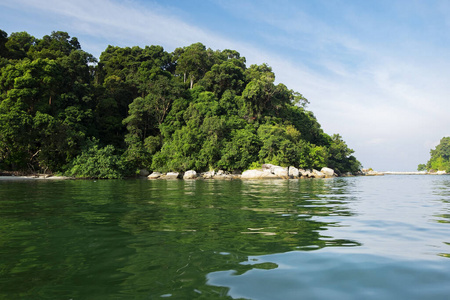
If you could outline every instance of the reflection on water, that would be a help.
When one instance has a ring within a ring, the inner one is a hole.
[[[450,179],[448,175],[443,177],[439,178],[434,181],[433,190],[433,195],[439,200],[435,201],[438,203],[439,209],[433,216],[435,221],[439,223],[446,224],[450,224]],[[445,246],[446,251],[438,254],[443,257],[450,258],[450,236],[443,243],[446,247]],[[440,202],[443,205],[439,205]]]
[[[450,181],[443,177],[386,176],[382,178],[341,178],[322,180],[208,181],[152,181],[142,180],[98,181],[22,182],[0,181],[0,298],[117,299],[157,299],[161,298],[186,299],[297,299],[300,292],[306,299],[323,298],[346,299],[353,288],[355,299],[384,294],[388,299],[395,291],[406,298],[410,293],[400,293],[406,285],[413,285],[418,296],[421,288],[433,289],[435,298],[439,298],[443,289],[448,295],[449,289],[440,285],[450,277],[448,236]],[[435,280],[431,283],[420,276],[401,278],[402,274],[420,272]],[[390,283],[395,276],[397,284]]]
[[[218,271],[208,274],[208,283],[212,285],[229,287],[228,295],[235,299],[447,299],[449,290],[448,282],[450,278],[448,268],[440,266],[438,263],[426,261],[400,261],[372,255],[362,254],[345,255],[331,251],[304,252],[297,251],[255,257],[250,257],[250,263],[261,264],[269,264],[277,267],[272,269],[252,268],[243,273],[232,270]]]

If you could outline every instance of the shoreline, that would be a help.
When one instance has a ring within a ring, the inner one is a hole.
[[[392,175],[396,176],[399,175],[450,175],[444,171],[431,172],[425,171],[370,171],[364,173],[363,176],[377,176]]]
[[[157,172],[144,176],[142,175],[134,177],[127,177],[122,179],[136,179],[159,180],[241,180],[245,181],[252,180],[262,180],[273,179],[278,180],[301,179],[319,179],[343,177],[385,176],[386,175],[399,176],[404,175],[450,175],[443,171],[432,172],[422,171],[362,171],[357,174],[346,174],[339,176],[335,173],[326,175],[320,171],[314,170],[306,170],[305,173],[297,173],[294,175],[289,173],[289,168],[284,168],[273,165],[264,170],[248,170],[238,174],[222,171],[216,172],[212,171],[200,173],[194,171],[161,173]],[[12,172],[10,173],[0,172],[0,181],[31,180],[106,180],[95,178],[80,178],[64,176],[60,176],[49,174],[23,174]],[[282,173],[274,172],[274,169],[280,168],[284,169]],[[246,172],[254,172],[249,177]]]
[[[77,178],[62,176],[56,176],[45,174],[41,174],[43,175],[0,175],[0,180],[8,181],[21,180],[73,180]]]

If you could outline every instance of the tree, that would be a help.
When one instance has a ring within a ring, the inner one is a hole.
[[[51,36],[46,36],[41,41],[25,33],[13,33],[4,46],[8,49],[9,63],[2,67],[0,77],[0,115],[1,123],[0,128],[2,167],[9,169],[39,171],[60,171],[72,159],[78,154],[85,138],[93,132],[92,112],[91,108],[92,100],[92,70],[89,64],[95,61],[91,55],[81,50],[76,38],[69,39],[69,34],[62,32],[53,32]]]
[[[221,98],[225,91],[229,90],[236,94],[241,94],[245,85],[245,78],[244,74],[245,66],[241,60],[233,58],[219,64],[216,64],[210,68],[212,69],[206,73],[202,80],[199,81],[199,84],[205,87],[209,91],[215,93],[218,98]]]
[[[210,49],[206,50],[206,47],[201,43],[196,43],[182,49],[176,50],[179,55],[176,61],[176,74],[183,74],[183,82],[186,82],[189,78],[190,85],[188,86],[192,89],[195,81],[199,81],[214,63],[212,51]]]
[[[328,151],[329,151],[329,157],[327,163],[329,167],[334,169],[338,174],[347,171],[353,172],[357,172],[361,167],[360,163],[356,159],[352,154],[354,153],[354,150],[350,149],[342,138],[339,134],[334,134],[331,139],[332,141]]]
[[[426,164],[419,164],[417,170],[420,171],[426,171]]]
[[[150,85],[148,89],[148,94],[145,98],[139,97],[134,100],[129,106],[129,112],[128,117],[123,120],[123,124],[127,125],[127,134],[124,141],[128,144],[127,154],[127,159],[134,162],[134,164],[140,167],[148,167],[151,156],[160,148],[162,137],[160,131],[160,127],[170,110],[172,103],[183,95],[183,88],[170,76],[162,75],[156,77]]]
[[[262,115],[279,116],[285,110],[286,106],[296,99],[300,103],[300,96],[292,91],[287,89],[285,85],[281,83],[277,85],[274,84],[275,76],[270,67],[266,65],[256,66],[258,65],[252,65],[246,72],[249,82],[242,93],[243,105],[243,111],[250,116],[257,119],[261,119]]]
[[[71,38],[67,32],[57,31],[53,31],[50,35],[46,35],[41,39],[36,41],[30,49],[30,55],[33,59],[40,58],[46,58],[55,59],[64,57],[69,56],[72,51],[78,50],[82,49],[76,37]]]
[[[252,163],[259,161],[258,155],[261,145],[261,141],[257,135],[254,126],[249,125],[244,128],[235,130],[232,131],[230,139],[225,144],[221,151],[221,155],[220,159],[217,163],[217,168],[228,170],[244,170],[249,168]]]
[[[36,38],[32,36],[25,32],[19,32],[13,33],[9,36],[7,43],[6,41],[5,46],[9,52],[7,54],[10,59],[20,60],[27,57],[27,54],[30,49],[36,42]]]
[[[6,42],[8,41],[8,36],[6,32],[0,29],[0,57],[7,57],[8,54],[8,50],[6,46]]]
[[[444,170],[450,173],[450,137],[443,137],[438,145],[434,149],[430,150],[430,160],[427,162],[426,167],[429,170]]]

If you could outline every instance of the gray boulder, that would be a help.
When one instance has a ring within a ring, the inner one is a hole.
[[[242,179],[254,179],[273,178],[277,178],[277,176],[273,174],[272,173],[269,169],[261,170],[253,169],[255,170],[247,170],[242,173],[241,178]]]
[[[167,179],[179,179],[180,175],[178,172],[169,172],[162,178]]]
[[[193,170],[188,170],[190,171],[186,171],[183,176],[183,179],[196,179],[197,177],[197,172]]]
[[[320,171],[322,173],[326,175],[324,176],[330,177],[334,177],[335,175],[335,173],[333,169],[327,167],[323,167]]]
[[[286,179],[289,178],[289,172],[287,167],[283,167],[271,164],[263,164],[262,166],[262,170],[266,172],[269,172],[277,177]]]
[[[147,178],[150,179],[157,179],[161,177],[162,175],[162,173],[158,172],[154,172],[150,174],[150,176],[149,174]]]
[[[289,169],[288,173],[289,177],[295,178],[299,178],[297,177],[301,176],[299,171],[300,170],[292,166],[290,166]]]
[[[215,175],[215,171],[213,170],[210,171],[201,173],[201,177],[205,179],[212,179]]]
[[[308,177],[306,178],[314,177],[311,175],[313,175],[312,171],[308,169],[304,170],[305,169],[299,169],[299,171],[302,177]]]
[[[325,178],[326,176],[325,174],[317,170],[313,169],[312,176],[312,177],[317,178]]]
[[[285,179],[287,179],[289,176],[288,168],[286,167],[275,166],[271,169],[271,173],[278,177]]]

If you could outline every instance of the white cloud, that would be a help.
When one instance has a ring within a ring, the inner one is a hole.
[[[381,169],[390,169],[387,164],[393,164],[394,169],[414,169],[417,163],[424,162],[428,159],[430,145],[435,146],[440,138],[448,134],[450,103],[447,99],[450,89],[447,80],[450,76],[450,62],[445,44],[437,46],[432,43],[439,35],[429,39],[427,44],[420,39],[426,35],[410,36],[415,31],[406,24],[396,24],[394,19],[378,20],[367,12],[360,14],[358,10],[350,7],[330,16],[339,18],[340,26],[334,26],[333,20],[311,15],[293,5],[287,8],[273,2],[220,1],[224,10],[253,24],[262,24],[271,30],[253,29],[261,41],[246,42],[211,31],[197,24],[191,24],[174,15],[162,4],[107,0],[82,0],[74,2],[51,0],[43,1],[17,0],[8,6],[30,11],[35,10],[49,15],[53,21],[66,24],[68,32],[72,35],[85,38],[86,43],[80,38],[83,48],[97,56],[110,44],[124,46],[161,44],[169,51],[199,41],[214,49],[236,49],[247,58],[248,64],[266,62],[273,67],[278,82],[283,82],[290,88],[300,92],[311,101],[310,107],[327,133],[340,133],[350,146],[356,150],[356,156],[366,165]],[[434,17],[436,12],[428,10],[416,14],[423,20]],[[444,26],[443,30],[449,26],[449,18],[442,15]],[[280,45],[284,46],[283,53],[278,52]],[[397,4],[391,11],[400,11]],[[409,11],[419,10],[409,6]]]
[[[54,15],[65,20],[73,35],[82,34],[129,46],[138,45],[147,45],[160,44],[171,49],[201,41],[208,41],[214,44],[224,44],[223,39],[202,29],[196,27],[171,16],[164,9],[153,4],[146,6],[134,1],[126,1],[120,2],[108,0],[89,0],[69,1],[49,0],[45,1],[23,0],[17,0],[17,4],[29,10],[45,11],[50,15]]]

